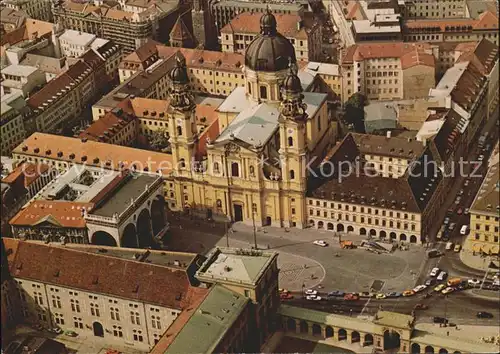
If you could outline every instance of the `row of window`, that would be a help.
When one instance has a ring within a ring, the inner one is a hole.
[[[379,209],[375,208],[370,208],[360,207],[359,210],[361,213],[365,213],[369,214],[385,216],[400,218],[407,220],[412,219],[410,220],[415,221],[415,215],[413,214],[403,213],[383,210],[379,211]],[[356,205],[343,204],[316,200],[317,201],[308,200],[308,204],[311,205],[321,206],[324,208],[328,208],[335,209],[335,205],[337,206],[336,210],[340,210],[356,212],[358,209]]]
[[[489,235],[483,235],[484,241],[486,242],[490,242],[490,238]],[[481,240],[481,235],[479,233],[475,233],[475,240]],[[493,242],[498,243],[499,241],[499,236],[493,236]]]
[[[373,219],[369,217],[367,219],[363,215],[358,219],[361,224],[365,224],[380,226],[384,226],[394,227],[400,229],[415,231],[416,229],[416,224],[412,224],[397,222],[391,220],[388,222],[384,219],[379,220],[378,218]],[[332,212],[330,214],[330,218],[334,220],[341,221],[341,220],[353,222],[358,222],[357,215],[341,214],[336,214]],[[316,210],[315,214],[313,209],[309,209],[309,215],[312,216],[316,214],[315,216],[321,217],[321,210]],[[324,211],[323,216],[324,218],[328,218],[328,212]]]

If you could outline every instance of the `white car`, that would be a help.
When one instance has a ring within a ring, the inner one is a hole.
[[[431,270],[430,275],[432,277],[433,277],[437,276],[440,271],[441,270],[437,267],[435,267]]]
[[[426,289],[428,287],[425,285],[419,285],[412,290],[416,293],[417,293],[422,291]]]
[[[478,161],[480,161],[480,162],[484,160],[484,154],[483,156],[482,154],[478,156]]]
[[[476,287],[482,282],[478,279],[469,279],[468,282],[469,286],[474,287]]]
[[[310,295],[306,296],[307,301],[308,300],[317,301],[323,300],[322,299],[320,296],[316,295]]]
[[[312,243],[319,246],[324,247],[328,246],[328,243],[323,240],[316,240]]]
[[[438,281],[442,281],[446,279],[448,275],[447,272],[443,271],[441,272],[440,272],[437,278]]]
[[[492,285],[495,286],[500,286],[500,279],[498,278],[494,280]]]
[[[318,294],[319,293],[315,290],[311,289],[307,289],[305,292],[306,295],[314,295],[314,296]]]
[[[445,247],[445,250],[452,250],[454,245],[452,242],[448,242]]]
[[[452,292],[456,290],[455,289],[451,287],[448,287],[441,291],[442,294],[447,294]]]

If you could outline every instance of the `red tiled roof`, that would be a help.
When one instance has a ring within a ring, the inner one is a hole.
[[[23,163],[16,167],[9,175],[2,179],[2,183],[7,183],[9,184],[14,182],[22,175],[24,175],[24,185],[26,188],[28,187],[41,176],[48,172],[51,167],[46,164]]]
[[[186,64],[188,68],[196,68],[225,70],[233,72],[237,72],[241,73],[242,67],[244,63],[244,56],[239,53],[226,53],[215,51],[211,51],[200,49],[194,49],[171,47],[169,47],[162,45],[157,46],[160,57],[167,59],[172,57],[179,51],[186,59]]]
[[[117,258],[95,253],[83,252],[75,249],[5,238],[4,242],[6,250],[18,248],[8,256],[9,269],[13,277],[17,278],[34,280],[49,284],[127,299],[134,300],[174,309],[183,310],[191,308],[198,303],[199,297],[203,297],[208,290],[191,286],[186,271],[122,258]]]
[[[94,203],[85,203],[66,201],[56,201],[36,200],[31,203],[25,208],[18,212],[9,222],[11,225],[24,226],[33,226],[46,221],[64,228],[86,228],[86,222],[82,214],[82,208],[89,210],[93,209]]]
[[[207,128],[206,128],[200,136],[198,141],[197,148],[197,154],[200,159],[202,156],[206,156],[207,152],[207,147],[208,141],[214,142],[220,132],[219,129],[219,125],[217,120],[216,120],[212,122],[212,124]]]
[[[179,16],[170,33],[170,38],[176,40],[192,39],[192,37],[191,33],[182,19],[181,16]]]
[[[482,39],[481,41],[476,43],[474,47],[470,50],[464,53],[458,58],[457,63],[462,62],[470,62],[484,75],[488,75],[498,61],[499,55],[498,46],[486,39]]]
[[[388,42],[386,43],[374,43],[376,44],[368,43],[356,44],[347,48],[346,53],[343,59],[343,63],[350,64],[355,60],[357,61],[361,61],[365,59],[382,58],[401,58],[406,54],[411,53],[417,50],[422,53],[426,51],[430,53],[431,46],[427,43],[405,43],[401,42],[393,43]]]
[[[104,116],[95,121],[88,127],[84,131],[79,134],[79,138],[86,138],[89,140],[104,142],[110,141],[112,137],[119,133],[123,129],[124,129],[136,119],[136,117],[125,113],[123,113],[119,118],[115,113],[111,112],[107,112]]]
[[[404,28],[411,30],[413,29],[432,28],[439,28],[439,32],[455,32],[479,30],[485,30],[498,29],[498,19],[496,15],[490,11],[486,11],[480,15],[478,19],[467,18],[459,19],[446,18],[442,19],[423,19],[409,20],[404,23]]]
[[[404,54],[401,58],[401,65],[403,70],[415,66],[422,65],[431,67],[435,67],[435,57],[431,54],[426,53],[416,49],[415,50]]]

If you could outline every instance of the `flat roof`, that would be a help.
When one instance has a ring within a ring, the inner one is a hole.
[[[271,262],[273,258],[277,256],[277,252],[267,252],[244,249],[226,248],[221,248],[217,247],[207,255],[207,259],[197,272],[197,277],[225,280],[240,283],[255,284],[265,269]]]
[[[30,75],[38,70],[36,67],[24,65],[10,65],[3,68],[2,69],[2,74],[9,75],[26,77]]]
[[[84,32],[67,29],[60,37],[60,39],[63,40],[70,42],[75,45],[81,46],[85,46],[90,44],[96,37],[96,35]]]
[[[356,33],[400,33],[401,29],[399,25],[394,25],[386,26],[388,25],[380,26],[375,24],[369,20],[353,20],[353,25]]]
[[[220,285],[215,285],[195,312],[177,335],[173,342],[171,343],[165,353],[212,353],[226,333],[244,310],[250,299],[234,292]]]
[[[93,210],[90,214],[107,217],[112,217],[116,213],[123,211],[128,205],[132,199],[136,200],[142,193],[144,193],[148,185],[151,185],[160,177],[143,174],[138,174],[129,179],[125,184],[113,192],[113,195],[102,205]]]
[[[373,321],[376,324],[384,326],[402,328],[411,329],[414,321],[414,316],[393,312],[387,311],[378,311]]]
[[[339,65],[335,64],[324,63],[318,62],[309,62],[305,68],[303,70],[314,74],[318,73],[319,74],[325,75],[340,76],[339,67]]]

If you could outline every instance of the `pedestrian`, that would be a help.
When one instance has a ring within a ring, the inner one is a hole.
[[[447,331],[447,336],[449,336],[449,331]]]

